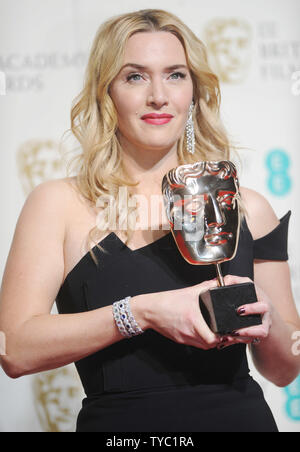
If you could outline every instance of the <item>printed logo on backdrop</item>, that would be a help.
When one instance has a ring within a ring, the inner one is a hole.
[[[212,19],[207,25],[204,30],[205,40],[212,66],[219,77],[221,81],[228,83],[241,83],[246,77],[251,63],[252,51],[252,33],[251,26],[244,20],[236,18],[227,19],[227,18]]]
[[[290,174],[291,160],[289,154],[285,150],[281,149],[275,149],[268,152],[266,159],[266,166],[268,173],[267,181],[267,185],[269,192],[273,195],[278,197],[282,197],[287,196],[290,192],[292,188],[292,180]]]
[[[282,24],[276,21],[268,21],[258,22],[254,28],[246,19],[233,17],[231,18],[215,18],[208,22],[203,31],[203,39],[207,47],[210,64],[222,82],[232,84],[239,84],[246,80],[252,70],[258,70],[258,77],[265,82],[284,81],[292,82],[291,90],[293,95],[300,95],[300,40],[293,36],[285,38],[286,29],[282,30]],[[255,58],[255,68],[251,64],[253,57]]]
[[[62,150],[58,144],[51,140],[29,140],[21,145],[18,149],[16,159],[19,176],[23,189],[25,195],[27,195],[39,184],[45,181],[65,177],[64,170],[65,171]]]
[[[73,365],[58,369],[41,373],[33,377],[32,384],[35,408],[43,431],[48,432],[75,432],[76,428],[76,422],[78,413],[81,408],[82,390],[81,384],[79,378]]]
[[[286,37],[286,35],[290,31],[286,28],[283,29],[283,25],[276,21],[269,21],[267,22],[262,22],[258,24],[258,55],[260,62],[260,73],[262,78],[267,81],[290,81],[294,74],[298,72],[300,67],[300,40],[298,39],[298,32],[296,36]]]
[[[300,96],[300,71],[297,71],[293,73],[291,78],[292,80],[292,85],[291,90],[293,95],[296,96]]]
[[[294,421],[300,421],[300,375],[293,383],[285,388],[284,389],[285,394],[287,398],[287,400],[285,406],[285,410],[288,417],[290,419]]]
[[[87,53],[79,52],[73,54],[63,53],[56,53],[45,53],[29,54],[15,53],[3,55],[0,54],[0,73],[5,74],[5,79],[6,93],[17,93],[40,92],[47,88],[47,75],[51,72],[73,69],[83,70],[87,62]],[[1,75],[0,77],[0,90],[1,88]]]
[[[5,96],[6,94],[6,76],[4,72],[2,71],[0,71],[0,96]]]

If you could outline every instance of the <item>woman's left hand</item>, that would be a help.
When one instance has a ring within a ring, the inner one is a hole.
[[[237,311],[239,315],[244,316],[255,314],[260,314],[262,317],[262,324],[257,326],[249,327],[237,330],[229,334],[223,336],[220,344],[218,347],[220,350],[235,344],[242,343],[257,345],[268,337],[272,323],[272,315],[274,307],[273,307],[272,303],[266,294],[256,284],[255,286],[258,302],[241,306]],[[229,285],[252,282],[251,279],[229,275],[224,278],[226,286]]]

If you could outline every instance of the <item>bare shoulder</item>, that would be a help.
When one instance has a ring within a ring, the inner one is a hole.
[[[245,187],[241,187],[241,195],[245,206],[246,212],[246,217],[247,223],[252,235],[254,240],[255,240],[266,235],[278,226],[279,222],[278,218],[271,205],[267,199],[262,195],[256,191]]]
[[[31,191],[26,200],[36,199],[40,197],[46,197],[53,200],[57,201],[58,206],[63,203],[67,197],[71,199],[76,189],[76,185],[75,178],[69,177],[65,177],[67,178],[54,179],[43,182],[38,185]]]
[[[54,250],[54,245],[62,248],[64,242],[67,220],[70,214],[70,210],[73,203],[72,201],[75,196],[72,178],[62,178],[46,181],[41,183],[34,188],[27,197],[19,215],[16,226],[11,250],[13,253],[22,254],[29,244],[28,251],[38,251],[42,245],[45,251],[51,245]]]
[[[64,275],[64,246],[66,226],[66,219],[74,196],[72,188],[72,180],[68,178],[44,182],[35,187],[27,197],[17,221],[3,276],[0,294],[0,317],[2,330],[17,327],[20,323],[36,313],[49,313],[59,289]]]
[[[57,223],[66,221],[68,217],[68,213],[78,197],[77,192],[75,178],[67,177],[66,178],[56,179],[43,182],[36,186],[30,193],[26,199],[22,210],[22,214],[28,212],[29,215],[37,210],[41,213],[46,213],[52,216],[56,216],[56,221]]]

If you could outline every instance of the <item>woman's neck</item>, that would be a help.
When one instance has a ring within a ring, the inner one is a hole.
[[[133,192],[139,194],[143,194],[146,196],[153,194],[161,194],[161,185],[164,175],[173,168],[177,167],[179,164],[177,155],[177,151],[174,145],[172,149],[166,150],[147,150],[137,149],[132,146],[127,146],[122,148],[122,164],[125,171],[132,181],[139,182],[139,186],[133,187]]]

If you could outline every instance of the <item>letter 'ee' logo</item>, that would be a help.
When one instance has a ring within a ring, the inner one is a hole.
[[[287,400],[285,404],[285,410],[287,415],[291,420],[296,421],[300,421],[300,375],[294,382],[285,388],[284,389],[285,392],[287,397]]]
[[[274,196],[281,197],[286,196],[290,193],[292,186],[292,181],[289,172],[291,164],[290,158],[287,152],[281,149],[274,149],[269,152],[266,159],[266,165],[269,174],[267,180],[267,185],[269,190]]]

